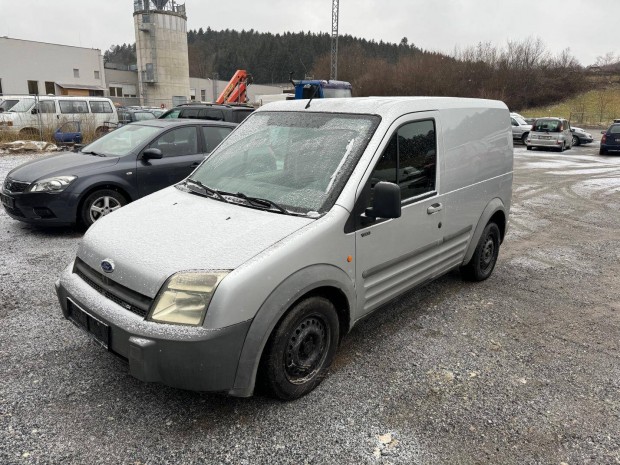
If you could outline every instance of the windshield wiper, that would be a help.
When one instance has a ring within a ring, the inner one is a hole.
[[[195,185],[202,189],[204,193],[212,197],[216,197],[217,199],[222,201],[227,202],[226,200],[218,190],[210,188],[199,181],[191,179],[187,179],[185,182],[185,186],[191,185]],[[192,189],[189,189],[194,192],[196,192]]]
[[[250,197],[240,192],[234,194],[225,194],[240,198],[247,201],[251,205],[261,207],[269,208],[273,208],[282,213],[287,214],[291,214],[291,213],[278,204],[270,200],[261,198],[254,197]]]
[[[82,151],[81,153],[89,155],[92,155],[100,157],[106,157],[106,155],[104,154],[99,153],[92,151]]]

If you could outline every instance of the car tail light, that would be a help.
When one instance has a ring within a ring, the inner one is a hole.
[[[607,138],[607,136],[608,135],[604,134],[601,139],[601,143],[605,143]]]

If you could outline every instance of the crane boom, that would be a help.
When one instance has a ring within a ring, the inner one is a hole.
[[[332,0],[332,24],[331,47],[331,66],[330,79],[335,80],[337,79],[338,51],[338,26],[339,4],[339,0]]]
[[[221,104],[228,103],[247,103],[247,87],[251,82],[252,79],[246,70],[237,70],[226,87],[219,96],[215,103]]]

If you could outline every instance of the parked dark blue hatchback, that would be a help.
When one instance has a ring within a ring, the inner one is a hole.
[[[599,155],[606,155],[610,151],[620,151],[620,124],[612,124],[606,131],[602,131],[603,135],[600,144]]]
[[[213,121],[183,120],[155,120],[128,124],[104,136],[85,147],[79,152],[68,152],[50,156],[26,163],[9,172],[0,192],[0,199],[7,213],[14,219],[30,223],[45,225],[71,225],[79,223],[89,226],[100,218],[132,201],[178,182],[188,176],[202,161],[238,124]]]

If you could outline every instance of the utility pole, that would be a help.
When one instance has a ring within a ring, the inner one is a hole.
[[[330,79],[337,80],[338,49],[338,26],[339,4],[339,0],[332,0],[332,24],[331,47],[331,68]]]

